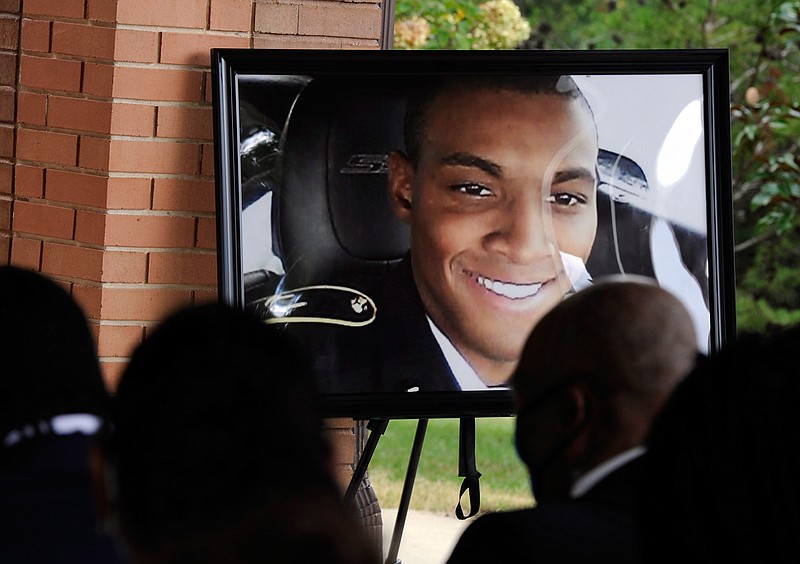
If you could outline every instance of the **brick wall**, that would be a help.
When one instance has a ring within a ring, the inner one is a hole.
[[[216,299],[216,271],[212,127],[209,49],[215,47],[314,48],[379,48],[383,19],[379,0],[358,1],[316,0],[23,0],[0,0],[0,264],[7,262],[45,272],[66,287],[85,310],[95,334],[106,381],[113,390],[131,352],[153,325],[178,306]],[[352,421],[336,421],[334,435],[339,460],[352,460]]]
[[[0,0],[0,264],[8,264],[10,254],[13,178],[13,166],[15,139],[14,127],[16,111],[15,95],[19,40],[20,11],[20,0]]]

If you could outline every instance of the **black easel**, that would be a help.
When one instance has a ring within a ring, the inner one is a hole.
[[[479,479],[481,475],[476,469],[475,456],[475,418],[461,418],[459,432],[459,476],[466,478],[461,486],[456,513],[459,519],[466,519],[476,514],[480,506]],[[384,564],[401,564],[397,558],[408,511],[429,419],[419,419],[410,457],[392,536],[390,547]],[[379,440],[388,427],[388,419],[374,419],[369,421],[367,428],[370,433],[344,497],[345,503],[352,503],[365,474]],[[471,508],[469,514],[464,515],[461,505],[461,498],[468,489]]]

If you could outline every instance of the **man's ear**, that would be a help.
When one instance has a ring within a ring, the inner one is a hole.
[[[412,203],[412,188],[414,177],[414,166],[410,159],[403,153],[399,151],[394,151],[389,156],[388,164],[389,172],[389,195],[392,207],[399,219],[406,223],[410,222]]]
[[[592,400],[591,392],[586,386],[581,383],[576,383],[569,386],[566,391],[566,400],[567,404],[566,408],[562,413],[564,418],[562,424],[566,430],[574,432],[585,424],[587,418],[590,414],[589,411]]]

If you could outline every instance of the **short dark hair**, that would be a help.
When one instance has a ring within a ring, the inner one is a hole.
[[[328,469],[329,448],[324,436],[310,367],[296,343],[283,333],[256,320],[252,315],[218,303],[185,309],[166,320],[135,351],[119,385],[114,404],[114,433],[107,446],[108,457],[116,474],[120,523],[133,546],[150,552],[190,536],[230,527],[245,515],[299,490],[337,495],[338,490]]]
[[[591,110],[583,93],[573,79],[567,75],[523,75],[442,76],[416,81],[407,88],[409,92],[404,123],[404,140],[406,153],[413,163],[417,163],[427,121],[429,109],[435,100],[442,95],[464,90],[473,91],[477,90],[506,91],[535,95],[549,95],[574,100],[583,100],[591,114]]]
[[[2,315],[0,326],[0,357],[3,363],[3,373],[0,379],[0,441],[12,430],[63,414],[86,413],[102,416],[106,415],[108,398],[101,375],[95,345],[83,312],[68,293],[54,281],[39,273],[16,267],[0,267],[0,311]]]

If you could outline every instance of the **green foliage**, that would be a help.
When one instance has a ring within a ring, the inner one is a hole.
[[[483,475],[480,481],[481,489],[482,510],[506,509],[530,506],[534,503],[530,492],[527,471],[517,457],[513,444],[514,419],[509,418],[489,418],[476,420],[476,466]],[[462,479],[458,477],[458,419],[434,419],[429,422],[411,502],[412,508],[452,514],[458,500],[459,489]],[[392,420],[379,443],[370,465],[369,475],[381,501],[386,507],[396,506],[399,501],[417,422],[413,420]],[[466,495],[463,504],[467,504]]]
[[[530,27],[511,0],[488,0],[481,3],[468,0],[398,0],[395,13],[395,29],[394,46],[399,49],[504,49],[513,48],[528,37],[530,33]]]
[[[737,318],[742,332],[759,333],[769,333],[781,330],[795,325],[800,324],[800,310],[790,310],[785,308],[773,307],[765,298],[756,298],[744,291],[738,291],[737,296]]]

